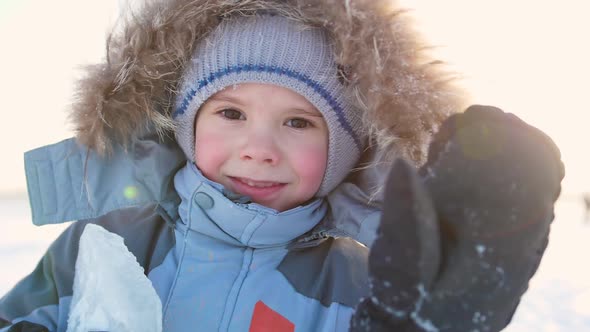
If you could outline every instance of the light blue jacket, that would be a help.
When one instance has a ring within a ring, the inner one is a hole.
[[[45,327],[50,331],[65,331],[72,293],[72,284],[79,237],[87,223],[95,223],[123,237],[127,246],[144,268],[163,304],[163,331],[254,331],[265,328],[289,331],[346,331],[355,306],[367,292],[367,248],[349,237],[349,233],[331,222],[334,214],[327,200],[321,199],[281,213],[225,193],[222,186],[204,178],[194,164],[185,162],[183,155],[174,142],[158,142],[156,137],[138,140],[128,151],[117,150],[109,159],[100,158],[71,139],[29,152],[25,155],[28,186],[34,224],[38,225],[76,220],[51,246],[33,273],[25,278],[0,300],[1,332],[19,328],[24,331]],[[370,212],[363,212],[368,226],[377,215]],[[357,238],[364,232],[357,227]]]

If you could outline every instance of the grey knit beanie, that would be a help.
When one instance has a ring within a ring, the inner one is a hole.
[[[240,16],[227,18],[196,46],[191,60],[186,66],[182,77],[173,117],[176,124],[176,139],[189,160],[195,162],[195,143],[194,123],[198,109],[211,96],[226,87],[241,83],[262,83],[273,84],[290,89],[305,97],[309,101],[321,112],[327,124],[329,132],[328,158],[325,175],[316,196],[321,197],[326,195],[340,183],[357,163],[364,145],[364,135],[361,128],[361,115],[356,112],[339,79],[330,38],[324,29],[305,26],[295,21],[276,15],[265,14],[252,16]]]

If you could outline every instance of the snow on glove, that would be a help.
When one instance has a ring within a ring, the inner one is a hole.
[[[472,106],[464,113],[454,115],[444,122],[430,146],[428,160],[418,173],[401,159],[394,164],[385,189],[385,206],[376,239],[370,251],[369,264],[371,295],[360,303],[351,321],[351,331],[499,331],[507,325],[539,264],[547,244],[550,224],[554,217],[553,206],[559,194],[564,171],[558,148],[548,136],[514,116],[493,107]]]

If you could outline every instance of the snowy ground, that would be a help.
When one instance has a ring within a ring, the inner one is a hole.
[[[590,331],[590,266],[586,257],[590,252],[590,223],[583,223],[583,212],[581,202],[571,201],[560,201],[556,207],[556,219],[553,225],[549,246],[539,270],[531,282],[530,288],[523,299],[511,325],[504,331],[513,332],[527,331],[544,332],[564,331],[571,332]],[[31,224],[28,203],[23,199],[0,200],[0,284],[0,294],[4,294],[21,278],[31,271],[46,248],[66,225],[52,225],[39,228]]]

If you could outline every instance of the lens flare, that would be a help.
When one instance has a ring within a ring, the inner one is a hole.
[[[128,200],[136,199],[138,195],[138,190],[136,186],[126,186],[124,190],[124,194],[125,198],[130,199]]]

